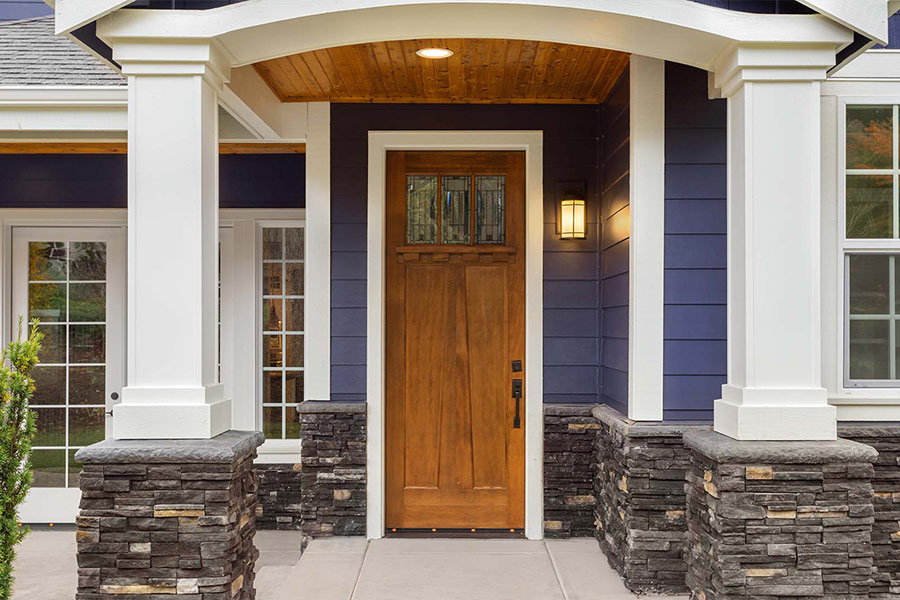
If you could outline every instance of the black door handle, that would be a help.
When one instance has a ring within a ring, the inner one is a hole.
[[[512,384],[512,396],[515,400],[515,413],[512,427],[517,429],[521,427],[520,410],[520,401],[522,397],[522,379],[513,379]]]

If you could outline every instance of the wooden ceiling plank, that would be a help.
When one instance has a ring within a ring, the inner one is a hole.
[[[605,99],[628,64],[629,55],[615,51],[547,42],[469,38],[465,39],[421,39],[367,43],[308,52],[258,63],[253,66],[282,101],[410,102],[495,103],[595,103]],[[455,53],[447,59],[430,60],[418,57],[415,53],[421,47],[448,47]]]

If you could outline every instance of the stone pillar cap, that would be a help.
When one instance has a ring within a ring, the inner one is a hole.
[[[713,431],[690,430],[684,433],[684,446],[720,463],[812,464],[855,463],[872,463],[878,458],[878,452],[870,446],[848,440],[840,439],[832,441],[740,441]]]
[[[242,457],[251,453],[266,440],[262,432],[237,431],[230,430],[210,439],[190,439],[176,440],[168,439],[146,440],[120,440],[110,439],[78,450],[75,455],[75,460],[84,464],[131,464],[135,463],[152,464],[170,463],[219,464],[229,464]]]

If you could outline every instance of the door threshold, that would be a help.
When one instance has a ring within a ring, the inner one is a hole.
[[[415,538],[437,538],[441,539],[454,538],[477,539],[525,539],[524,529],[482,528],[465,529],[461,528],[387,528],[385,532],[385,537],[392,538],[404,538],[408,539]]]

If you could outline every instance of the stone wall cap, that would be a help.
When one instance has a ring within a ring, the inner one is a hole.
[[[811,464],[825,464],[855,462],[874,462],[879,454],[875,449],[867,445],[843,439],[832,441],[740,441],[713,431],[691,431],[684,434],[684,446],[721,463]]]
[[[151,464],[174,463],[220,463],[229,464],[251,453],[266,440],[262,432],[237,431],[232,430],[210,439],[119,440],[111,439],[77,450],[75,457],[76,461],[86,464],[113,464],[136,463]]]
[[[710,422],[688,421],[683,422],[663,421],[657,422],[637,421],[627,418],[616,410],[606,405],[598,405],[593,408],[592,413],[595,418],[615,430],[626,436],[634,438],[665,437],[679,437],[690,431],[706,431],[711,430]]]
[[[900,437],[900,422],[846,422],[838,424],[838,435],[843,438],[855,439],[862,438],[877,438]]]
[[[308,400],[299,404],[298,410],[301,414],[320,413],[365,413],[368,405],[364,402],[338,401],[320,401]]]
[[[592,410],[600,405],[595,404],[577,403],[560,404],[550,403],[544,405],[543,410],[544,414],[550,416],[580,416],[588,417],[592,415]]]

